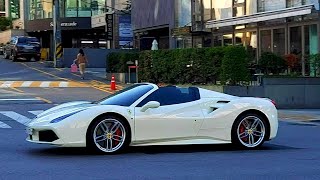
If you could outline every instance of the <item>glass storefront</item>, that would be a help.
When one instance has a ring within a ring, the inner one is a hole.
[[[191,16],[191,5],[190,0],[176,0],[175,9],[175,27],[178,27],[191,26],[192,17]]]
[[[260,40],[261,46],[261,50],[262,54],[264,52],[270,52],[272,51],[271,46],[271,30],[262,30],[260,34],[261,34],[261,38]]]
[[[11,14],[11,18],[13,19],[17,19],[20,18],[20,0],[10,0],[9,3],[10,3],[9,6],[10,10],[9,10]]]
[[[213,18],[211,19],[215,20],[218,20],[226,18],[229,18],[233,16],[232,0],[213,0],[212,3],[212,8],[214,9]]]
[[[285,29],[283,28],[279,28],[281,29],[274,29],[273,32],[273,52],[276,54],[281,56],[285,54]]]
[[[0,11],[5,12],[6,11],[5,4],[5,0],[0,0]]]
[[[126,0],[117,0],[115,4],[111,3],[114,1],[110,0],[60,0],[60,13],[61,17],[89,17],[107,12],[109,8],[107,7],[114,7],[117,9],[121,10],[126,8],[127,6]],[[52,18],[53,14],[53,9],[52,11],[53,6],[52,1],[36,0],[27,0],[28,9],[28,19],[30,20],[41,19]]]

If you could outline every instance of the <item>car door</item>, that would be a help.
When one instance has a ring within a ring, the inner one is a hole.
[[[164,142],[182,140],[186,140],[191,139],[196,136],[200,128],[203,121],[203,114],[199,105],[198,104],[200,98],[199,95],[194,94],[192,89],[187,88],[183,89],[187,92],[182,92],[182,89],[174,87],[164,87],[159,89],[151,94],[135,107],[135,141],[141,141],[160,142]],[[150,108],[144,111],[141,111],[142,109],[148,102],[159,102],[160,106],[158,107]]]

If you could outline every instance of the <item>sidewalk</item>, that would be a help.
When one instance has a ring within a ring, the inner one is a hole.
[[[299,109],[281,110],[282,109],[278,110],[278,115],[280,120],[291,121],[289,120],[298,121],[302,121],[309,122],[316,121],[320,121],[320,109]]]

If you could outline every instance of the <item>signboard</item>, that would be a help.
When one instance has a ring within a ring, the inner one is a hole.
[[[119,46],[133,47],[133,34],[131,20],[131,16],[129,15],[123,15],[119,16]]]
[[[77,27],[78,23],[76,22],[61,22],[61,27]],[[50,22],[50,26],[53,27],[53,22]]]
[[[106,30],[107,40],[113,40],[113,30],[114,18],[113,14],[106,14]]]
[[[172,29],[171,32],[172,36],[175,36],[188,35],[191,33],[191,27],[189,26],[185,26],[187,27],[176,28]]]

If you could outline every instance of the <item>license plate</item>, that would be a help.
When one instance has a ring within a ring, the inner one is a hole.
[[[33,129],[31,128],[26,128],[26,133],[29,135],[33,135]]]

